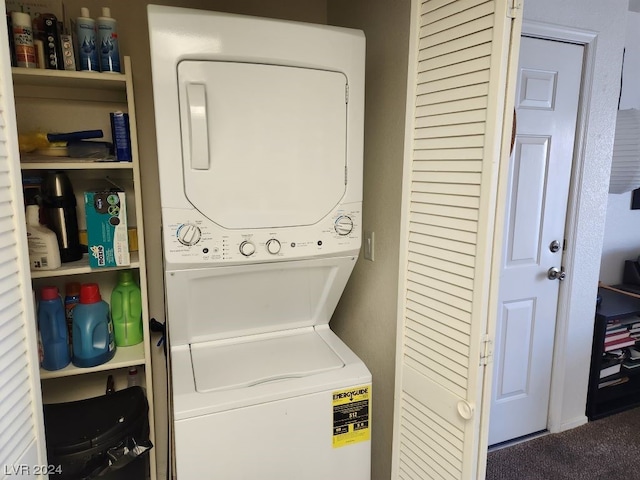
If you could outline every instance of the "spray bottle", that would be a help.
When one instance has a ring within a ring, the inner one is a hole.
[[[15,54],[18,67],[36,68],[37,67],[31,19],[28,13],[13,11],[11,14],[13,38],[15,47]]]

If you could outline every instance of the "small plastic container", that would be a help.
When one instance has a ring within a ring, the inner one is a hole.
[[[130,367],[128,371],[127,382],[127,386],[129,387],[140,386],[140,380],[138,371],[136,367]]]
[[[116,351],[116,347],[113,332],[113,325],[109,313],[109,305],[101,298],[99,287],[96,283],[82,284],[80,291],[80,302],[73,310],[73,332],[72,336],[73,346],[73,354],[72,361],[75,366],[87,368],[103,364],[112,359]]]
[[[53,286],[46,286],[41,289],[40,301],[38,309],[38,323],[39,333],[42,345],[43,354],[41,363],[41,367],[46,370],[58,370],[67,366],[70,361],[69,343],[66,323],[65,318],[64,306],[57,287]]]

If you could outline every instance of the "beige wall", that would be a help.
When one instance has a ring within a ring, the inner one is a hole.
[[[110,6],[112,17],[117,20],[121,55],[131,56],[132,61],[142,181],[142,190],[147,253],[150,311],[150,316],[164,322],[164,306],[162,254],[160,239],[161,219],[152,84],[146,6],[150,3],[220,11],[316,23],[326,23],[326,0],[156,0],[152,2],[132,0],[107,0],[90,4],[90,14],[94,19],[100,15],[99,7]],[[167,431],[166,379],[163,354],[161,348],[154,348],[155,342],[152,346],[154,367],[156,422],[156,451],[159,467],[159,478],[163,478],[166,469],[167,447],[166,443]],[[89,4],[86,0],[64,0],[66,17],[73,18],[79,16],[80,8]]]
[[[410,0],[328,0],[328,24],[363,29],[367,40],[363,229],[375,232],[375,262],[364,260],[361,255],[331,323],[333,329],[366,363],[373,375],[372,467],[372,479],[377,480],[389,479],[391,472],[391,455],[395,361],[395,347],[397,312],[399,236],[408,51],[410,11]]]

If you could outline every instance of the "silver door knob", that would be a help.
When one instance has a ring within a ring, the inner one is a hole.
[[[552,267],[548,270],[547,275],[548,279],[553,280],[557,280],[562,281],[565,279],[566,275],[565,270],[561,267]]]

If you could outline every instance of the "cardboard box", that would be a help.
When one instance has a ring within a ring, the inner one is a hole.
[[[130,260],[126,211],[125,193],[116,191],[97,191],[84,193],[86,216],[89,262],[92,268],[124,266],[130,265]]]

